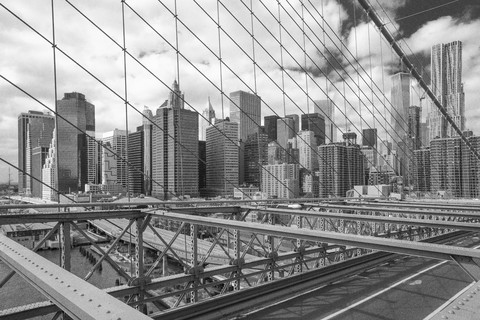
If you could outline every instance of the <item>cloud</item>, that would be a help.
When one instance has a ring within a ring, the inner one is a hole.
[[[264,101],[262,115],[301,113],[312,107],[312,100],[332,98],[337,106],[336,121],[343,131],[346,126],[364,128],[380,121],[385,125],[384,93],[389,99],[389,75],[398,62],[372,24],[359,20],[353,29],[351,12],[344,2],[325,0],[320,2],[306,1],[303,8],[299,2],[281,2],[281,7],[274,1],[253,1],[254,16],[249,13],[250,1],[219,1],[219,18],[216,1],[199,1],[177,6],[178,20],[177,24],[172,14],[175,10],[173,1],[159,1],[139,0],[125,2],[127,65],[128,100],[140,113],[145,105],[154,110],[167,98],[172,81],[178,76],[188,107],[201,113],[209,96],[218,116],[229,116],[229,102],[227,97],[222,97],[220,90],[227,94],[235,90],[257,91]],[[110,37],[107,37],[66,2],[55,2],[56,41],[59,48],[84,67],[92,76],[57,50],[57,75],[58,99],[62,98],[64,92],[79,91],[96,106],[96,126],[99,133],[124,127],[126,112],[131,130],[141,124],[141,117],[133,107],[125,110],[124,95],[123,27],[121,2],[111,0],[99,2],[86,0],[74,4]],[[0,13],[0,73],[52,108],[54,104],[53,69],[53,53],[50,44],[3,9]],[[428,54],[429,48],[436,41],[444,42],[458,35],[464,43],[464,78],[468,112],[473,120],[478,118],[471,110],[471,102],[480,100],[477,95],[480,72],[480,64],[475,30],[480,30],[479,21],[462,22],[446,17],[425,24],[406,41],[417,54]],[[2,150],[9,150],[8,159],[16,163],[16,123],[17,114],[33,109],[42,110],[42,106],[4,81],[0,79],[0,102],[4,119],[0,128],[0,133],[10,138],[1,142]],[[40,1],[27,2],[11,1],[7,6],[48,39],[52,38],[50,6]],[[392,17],[406,2],[383,0],[379,2]],[[176,25],[178,26],[179,72],[177,76]],[[377,84],[372,95],[370,75]],[[278,28],[279,9],[283,28]],[[356,58],[363,67],[358,72]],[[352,122],[345,124],[345,113]],[[252,41],[252,25],[256,41]],[[221,30],[216,26],[220,18]],[[0,174],[0,182],[5,176]],[[308,91],[309,99],[304,94]]]

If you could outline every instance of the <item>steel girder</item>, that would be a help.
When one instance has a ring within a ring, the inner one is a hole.
[[[158,215],[168,218],[193,224],[200,224],[204,225],[243,230],[251,232],[263,233],[268,235],[285,236],[293,238],[299,238],[312,241],[318,241],[342,245],[358,247],[395,253],[418,256],[442,260],[451,260],[451,256],[462,256],[474,258],[480,258],[480,251],[472,249],[406,241],[402,240],[345,234],[323,231],[304,229],[297,229],[274,225],[269,225],[239,221],[235,221],[179,214],[166,212],[163,212]]]
[[[0,235],[0,258],[20,275],[29,283],[52,301],[73,319],[146,319],[150,318],[113,297],[105,292],[86,282],[14,241],[3,235]]]
[[[252,207],[245,207],[248,209],[263,212],[267,212],[271,214],[277,213],[304,216],[314,217],[331,218],[343,220],[348,220],[376,222],[396,224],[409,225],[424,226],[438,228],[458,229],[461,230],[476,232],[480,231],[480,225],[472,223],[464,222],[446,221],[442,220],[416,219],[396,217],[371,215],[350,214],[330,212],[320,211],[289,210],[287,209],[262,209],[264,208],[255,209]],[[384,211],[376,208],[375,212]]]

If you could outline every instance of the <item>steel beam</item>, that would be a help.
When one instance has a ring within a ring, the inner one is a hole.
[[[423,226],[439,228],[451,228],[468,231],[476,232],[480,231],[480,227],[477,223],[459,222],[438,220],[416,219],[392,217],[369,215],[350,214],[321,211],[287,210],[289,209],[265,209],[254,209],[258,211],[272,213],[278,213],[302,216],[318,217],[339,219],[348,220],[363,221],[376,222]],[[377,208],[376,210],[371,210],[376,212],[383,211]],[[426,215],[430,215],[430,213],[424,213]],[[248,209],[252,209],[251,207],[247,207]],[[358,211],[364,211],[363,210],[356,210]],[[409,213],[408,211],[403,213]]]
[[[67,212],[35,213],[22,213],[20,214],[16,213],[0,214],[0,225],[24,223],[34,223],[57,222],[64,222],[84,220],[110,219],[119,218],[126,218],[131,219],[143,217],[147,214],[137,210],[102,210],[100,211],[85,211]]]
[[[323,231],[303,229],[300,230],[287,227],[267,225],[262,224],[194,216],[185,215],[173,213],[164,212],[160,215],[167,218],[197,224],[220,227],[228,227],[253,232],[259,232],[270,235],[274,235],[282,237],[301,238],[306,240],[326,242],[389,252],[431,258],[441,260],[452,260],[451,256],[462,256],[474,258],[480,258],[480,251],[472,249],[415,242],[402,240],[382,238],[367,236],[362,236]]]
[[[422,208],[438,210],[445,210],[468,211],[480,211],[480,203],[477,204],[473,203],[469,203],[457,202],[459,203],[451,202],[443,202],[411,201],[407,202],[403,201],[375,200],[377,201],[368,202],[368,205],[377,205],[382,206],[389,205],[387,206]],[[362,205],[366,203],[358,202],[353,202],[347,201],[348,204],[357,205]]]
[[[375,212],[379,211],[391,213],[411,214],[420,215],[429,215],[448,216],[463,217],[476,218],[480,218],[480,210],[466,210],[463,212],[459,210],[451,211],[440,211],[412,210],[414,209],[407,210],[404,208],[392,208],[391,206],[385,207],[389,204],[386,202],[384,207],[376,206],[371,206],[371,203],[365,204],[362,204],[355,205],[344,205],[326,204],[322,204],[310,205],[315,208],[330,209],[336,209],[358,211],[371,212],[371,211]],[[245,208],[251,209],[253,207],[246,206]],[[454,209],[449,209],[443,208],[443,210],[452,210]]]
[[[28,282],[53,302],[73,319],[150,319],[150,318],[111,296],[103,291],[75,276],[51,262],[3,235],[0,235],[0,258]]]

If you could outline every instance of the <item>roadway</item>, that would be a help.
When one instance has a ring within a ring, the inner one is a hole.
[[[415,257],[402,257],[397,259],[337,282],[278,303],[260,310],[243,315],[249,319],[322,319],[326,320],[335,319],[349,319],[353,320],[370,319],[394,320],[399,319],[423,319],[428,317],[450,299],[471,284],[473,280],[455,263]],[[478,246],[480,242],[478,237],[456,241],[456,244],[468,247]]]

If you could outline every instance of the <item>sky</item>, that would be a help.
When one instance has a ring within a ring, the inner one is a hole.
[[[262,116],[313,112],[313,100],[332,99],[336,106],[335,119],[339,132],[377,126],[381,138],[392,134],[389,111],[390,77],[399,67],[398,59],[355,1],[305,0],[303,8],[300,1],[282,1],[280,9],[275,0],[252,1],[254,16],[249,11],[250,1],[178,1],[176,22],[174,0],[164,1],[145,0],[127,1],[124,8],[125,30],[122,18],[122,9],[120,1],[60,1],[54,2],[55,25],[57,100],[66,92],[82,92],[95,107],[97,135],[116,128],[125,129],[126,117],[130,132],[142,123],[141,113],[146,105],[154,112],[167,98],[172,82],[177,79],[185,96],[186,107],[201,113],[206,107],[209,96],[218,118],[229,117],[229,92],[240,90],[257,93],[262,99]],[[51,1],[0,0],[0,112],[1,158],[17,165],[17,118],[20,113],[32,110],[42,111],[47,107],[54,109],[55,94],[52,40],[53,36]],[[459,40],[463,42],[463,77],[466,105],[467,127],[479,135],[480,109],[475,106],[480,99],[480,5],[477,0],[398,0],[369,0],[428,83],[431,45]],[[0,162],[0,182],[8,180],[8,167]],[[123,29],[125,33],[127,89],[125,93],[125,81],[123,45]],[[411,99],[417,104],[422,93],[416,87]],[[423,119],[429,110],[430,104],[423,101]],[[12,167],[12,179],[16,181],[16,173]],[[131,106],[125,107],[124,95]],[[278,16],[284,28],[279,28]],[[217,20],[221,26],[219,38]]]

